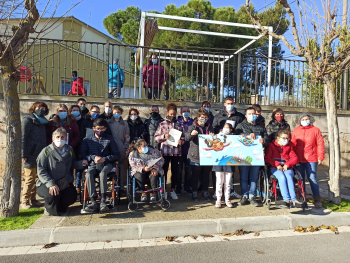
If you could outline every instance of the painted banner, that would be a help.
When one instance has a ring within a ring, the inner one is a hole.
[[[199,141],[200,165],[207,166],[225,166],[229,165],[238,166],[265,166],[264,158],[263,147],[259,140],[259,136],[255,140],[251,139],[249,135],[244,136],[238,135],[199,135]]]

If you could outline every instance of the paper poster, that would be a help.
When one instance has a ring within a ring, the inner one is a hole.
[[[169,145],[176,147],[178,146],[178,142],[181,138],[182,132],[178,130],[174,129],[171,129],[169,132],[169,133],[171,136],[166,140],[166,144]]]
[[[234,129],[235,127],[235,121],[231,120],[227,120],[225,124],[227,123],[231,124]]]
[[[153,167],[158,161],[162,159],[161,156],[160,158],[154,159],[149,160],[147,163],[147,167]]]
[[[200,165],[215,166],[265,166],[264,158],[263,145],[259,141],[259,136],[255,140],[251,139],[249,135],[245,136],[237,135],[199,135],[199,145],[200,161]]]
[[[66,143],[68,146],[69,140],[69,133],[67,133],[67,139]]]
[[[94,134],[94,130],[89,128],[86,128],[86,137],[88,137]]]

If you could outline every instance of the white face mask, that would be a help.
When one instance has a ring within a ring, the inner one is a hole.
[[[230,129],[228,128],[223,128],[223,130],[222,130],[224,135],[228,135],[230,133]]]
[[[283,146],[287,145],[289,141],[288,139],[280,139],[280,144]]]
[[[137,115],[131,115],[130,118],[131,120],[135,121],[137,119]]]
[[[66,143],[66,141],[65,140],[57,139],[58,140],[54,140],[54,142],[55,146],[59,148],[63,147]]]
[[[111,112],[111,108],[107,107],[105,107],[105,112],[106,114],[110,114]]]

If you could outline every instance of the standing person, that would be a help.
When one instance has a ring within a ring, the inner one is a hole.
[[[190,141],[185,141],[181,148],[182,148],[182,156],[180,157],[177,181],[176,193],[177,195],[181,194],[182,186],[182,174],[183,168],[185,169],[184,188],[184,192],[188,194],[192,194],[191,183],[190,179],[191,175],[191,168],[190,161],[187,156],[190,145]],[[193,125],[193,120],[190,116],[190,110],[188,106],[183,106],[181,109],[181,116],[178,117],[178,121],[180,124],[184,133],[186,133],[187,132],[189,127]]]
[[[120,157],[118,163],[118,171],[117,171],[119,179],[121,192],[122,191],[124,190],[124,177],[123,179],[124,164],[127,160],[126,151],[128,149],[130,140],[130,134],[129,127],[126,121],[124,121],[121,115],[123,114],[123,109],[119,106],[114,106],[113,109],[112,114],[113,112],[113,117],[107,120],[107,122],[111,131],[111,133],[118,147],[119,153],[120,153]]]
[[[198,196],[197,191],[198,183],[200,180],[202,187],[202,198],[206,201],[210,201],[210,198],[208,190],[209,186],[209,175],[212,169],[212,166],[200,166],[199,149],[199,142],[198,135],[201,134],[210,135],[208,134],[214,135],[214,131],[213,127],[209,123],[209,112],[204,109],[199,109],[197,112],[197,117],[191,127],[189,127],[188,131],[185,135],[186,137],[186,141],[190,141],[190,147],[188,153],[188,157],[190,161],[192,173],[191,177],[192,189],[192,199],[194,202],[198,202]]]
[[[68,114],[68,107],[64,104],[59,104],[59,105],[56,110],[56,114],[51,121],[50,120],[47,126],[47,144],[50,144],[50,141],[52,141],[52,135],[55,130],[60,127],[62,127],[66,130],[67,134],[67,139],[68,143],[76,153],[78,149],[77,149],[80,142],[80,132],[74,116],[70,114]]]
[[[207,110],[209,113],[209,123],[212,127],[213,124],[214,118],[214,116],[210,110],[211,109],[211,105],[209,101],[206,101],[202,102],[201,108]]]
[[[170,161],[171,163],[171,191],[170,195],[172,199],[178,199],[175,190],[178,173],[180,158],[182,154],[182,146],[184,142],[184,134],[180,123],[176,120],[177,112],[177,106],[171,102],[170,104],[166,105],[167,112],[167,116],[163,122],[159,124],[159,126],[154,136],[155,140],[159,143],[161,143],[161,152],[163,157],[165,161],[163,166],[165,175],[167,177],[169,166]],[[166,140],[172,136],[169,133],[171,129],[175,129],[182,132],[181,138],[178,142],[178,147],[171,146],[167,144]]]
[[[258,206],[258,203],[254,199],[256,193],[256,189],[259,175],[260,166],[239,166],[240,178],[240,184],[241,188],[242,198],[238,203],[238,205],[245,205],[249,203],[254,206]],[[236,126],[236,135],[248,135],[255,140],[256,136],[262,136],[259,140],[264,146],[268,145],[268,136],[266,130],[264,126],[256,122],[257,117],[255,113],[255,109],[253,107],[249,107],[246,111],[246,119]]]
[[[145,139],[148,145],[150,145],[154,148],[159,150],[160,148],[160,144],[155,140],[154,136],[157,129],[160,123],[164,121],[164,119],[160,116],[159,111],[159,107],[156,105],[152,105],[150,111],[151,118],[145,120],[145,129],[146,131],[145,135]]]
[[[272,141],[276,139],[278,131],[281,130],[286,130],[286,129],[290,130],[290,126],[284,118],[285,115],[283,110],[281,108],[278,108],[274,109],[272,114],[271,117],[272,119],[266,127],[269,138],[269,141]]]
[[[72,87],[69,91],[67,95],[87,95],[87,91],[84,87],[84,79],[80,77],[78,77],[77,72],[78,71],[72,71]]]
[[[163,88],[163,84],[167,81],[167,72],[166,72],[164,67],[162,66],[155,53],[152,53],[149,58],[147,65],[144,66],[143,71],[143,77],[144,87],[146,90],[148,99],[159,99]]]
[[[96,105],[91,105],[89,113],[85,116],[87,117],[82,120],[82,124],[80,132],[81,134],[81,145],[83,140],[86,136],[88,130],[91,134],[92,133],[93,127],[93,121],[98,118],[99,118],[100,114],[100,108]]]
[[[139,111],[135,108],[131,108],[129,111],[129,116],[127,120],[129,126],[130,134],[130,139],[131,141],[144,138],[146,134],[146,132],[144,124],[139,116]]]
[[[124,79],[125,79],[123,70],[119,67],[119,60],[120,59],[116,58],[113,60],[113,64],[109,65],[109,98],[120,98],[121,96],[121,89],[123,88],[124,84]]]
[[[299,166],[296,166],[297,170],[302,174],[305,190],[305,173],[309,181],[315,202],[314,204],[316,208],[322,208],[322,202],[319,189],[319,186],[316,173],[317,173],[317,165],[321,164],[325,157],[325,152],[324,141],[320,130],[312,124],[316,121],[310,113],[301,113],[298,118],[298,122],[299,126],[293,130],[291,140],[294,146],[294,149],[299,160]]]
[[[112,110],[113,108],[113,104],[110,102],[108,101],[104,103],[104,112],[98,117],[106,120],[107,120],[111,119],[113,116]]]
[[[85,118],[86,116],[89,112],[89,111],[86,107],[86,100],[83,98],[79,98],[77,101],[77,105],[80,107],[81,113],[82,118]]]
[[[39,207],[43,204],[36,200],[36,194],[37,190],[35,184],[38,177],[37,172],[37,164],[36,160],[39,154],[44,147],[46,147],[46,126],[48,121],[45,117],[49,112],[48,106],[43,102],[35,102],[29,110],[29,114],[25,115],[22,120],[22,165],[24,172],[24,182],[22,194],[22,198],[21,209],[28,209],[32,206],[35,207]]]
[[[254,104],[251,106],[255,109],[257,118],[256,122],[263,125],[265,128],[265,119],[261,114],[262,110],[260,105],[258,104]]]

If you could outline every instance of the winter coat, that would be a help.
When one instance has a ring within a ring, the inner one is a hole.
[[[128,123],[129,127],[130,135],[130,139],[131,141],[139,139],[144,139],[146,134],[146,132],[144,124],[140,119],[139,123],[137,120],[135,123],[129,121]]]
[[[119,121],[115,121],[114,117],[107,121],[113,137],[118,147],[118,148],[120,155],[119,162],[124,162],[126,159],[126,151],[129,146],[129,141],[126,140],[126,135],[130,136],[129,126],[128,125],[126,121],[125,121],[120,117]]]
[[[106,120],[112,119],[113,118],[113,114],[112,113],[109,115],[108,116],[105,112],[103,113],[98,117]]]
[[[210,133],[214,133],[214,131],[213,127],[209,124],[203,127],[198,125],[195,121],[190,128],[189,126],[188,132],[185,133],[185,139],[190,142],[190,146],[187,157],[189,158],[191,162],[200,164],[199,151],[199,144],[198,135],[201,134],[209,135]],[[194,136],[192,135],[191,134],[193,130],[197,130],[198,134]]]
[[[144,169],[147,165],[142,159],[140,156],[139,151],[135,150],[130,153],[128,158],[131,169],[131,174],[132,176],[138,172],[142,174],[143,173],[145,172]],[[149,147],[148,153],[147,154],[152,156],[152,159],[155,159],[162,158],[152,167],[157,170],[160,175],[164,175],[163,164],[164,166],[164,159],[158,150]]]
[[[80,77],[75,77],[74,79],[73,77],[72,87],[70,91],[69,90],[68,95],[76,95],[78,89],[78,95],[87,95],[87,91],[84,87],[84,79]]]
[[[118,87],[123,88],[125,79],[123,70],[116,64],[113,64],[109,65],[109,87]]]
[[[325,150],[324,141],[320,130],[316,127],[312,125],[306,126],[300,126],[294,129],[292,133],[291,141],[294,146],[294,150],[298,157],[299,162],[303,163],[308,162],[316,162],[319,160],[323,161],[325,157]]]
[[[266,150],[265,155],[265,163],[271,165],[273,169],[274,168],[279,167],[277,166],[282,165],[278,159],[282,159],[286,161],[283,165],[287,165],[288,168],[291,168],[297,164],[298,164],[298,158],[296,154],[293,149],[293,144],[289,141],[287,145],[283,146],[279,145],[275,140],[269,144]]]
[[[256,121],[258,123],[264,126],[265,127],[266,126],[265,123],[265,118],[261,115],[259,115]]]
[[[216,165],[218,166],[213,166],[212,171],[217,172],[221,172],[234,173],[235,171],[235,166],[230,165],[222,166],[224,165],[220,166]],[[234,134],[229,134],[232,135],[236,135]],[[220,135],[222,134],[221,132]]]
[[[63,158],[55,149],[52,142],[50,145],[42,149],[37,159],[37,169],[38,179],[36,183],[37,188],[43,184],[48,188],[55,185],[58,180],[65,178],[69,184],[74,182],[73,169],[83,169],[82,161],[77,161],[73,149],[67,145],[65,146],[68,152]]]
[[[193,119],[190,118],[189,117],[187,122],[185,122],[183,116],[178,116],[178,121],[182,127],[183,128],[183,132],[185,133],[187,132],[189,127],[192,126],[193,122]],[[182,146],[182,155],[187,156],[190,145],[190,143],[189,141],[185,141],[185,142]]]
[[[46,139],[45,141],[46,135],[46,125],[40,123],[33,113],[29,113],[24,116],[22,120],[22,158],[27,158],[26,164],[22,164],[23,168],[34,168],[37,166],[36,161],[37,158],[42,149],[47,146]]]
[[[230,120],[235,121],[235,127],[245,119],[245,116],[241,113],[237,111],[236,112],[236,108],[233,113],[229,115],[228,114],[225,108],[221,110],[220,111],[219,113],[215,115],[213,122],[213,127],[216,135],[217,134],[223,129],[223,128],[227,120]]]
[[[151,119],[153,118],[146,119],[144,123],[145,125],[145,139],[148,145],[150,145],[154,148],[159,150],[160,148],[160,143],[157,142],[154,138],[154,136],[158,127],[160,123],[164,121],[164,119],[160,116],[156,119]]]
[[[89,113],[89,109],[85,107],[83,111],[81,113],[82,118],[86,118],[87,114]]]
[[[78,146],[76,148],[75,152],[77,160],[80,160],[80,153],[82,142],[82,138],[83,140],[81,133],[83,129],[83,122],[84,118],[82,116],[81,119],[77,121],[76,122],[78,126],[80,134],[80,138]]]
[[[242,135],[240,134],[248,135],[252,133],[253,133],[257,136],[261,136],[261,137],[264,141],[263,146],[265,147],[268,145],[269,141],[268,137],[267,132],[264,126],[260,124],[255,122],[253,123],[249,123],[246,118],[244,121],[237,125],[236,130],[236,135]]]
[[[159,64],[154,65],[152,64],[148,64],[144,66],[143,71],[143,77],[144,87],[151,88],[149,87],[158,88],[161,90],[163,89],[162,85],[166,82],[167,78],[167,73],[164,68],[164,67]]]
[[[269,139],[271,142],[277,138],[277,134],[279,130],[283,130],[288,129],[290,130],[290,126],[283,118],[282,122],[278,122],[277,120],[271,120],[267,126],[266,128]]]

